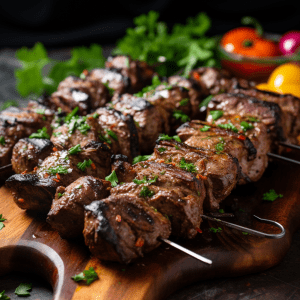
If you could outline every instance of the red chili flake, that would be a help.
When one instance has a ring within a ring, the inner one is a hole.
[[[116,125],[117,124],[112,124],[110,127],[110,129],[113,129]]]
[[[144,239],[140,237],[139,237],[136,242],[135,245],[137,247],[142,247],[144,244]]]
[[[27,169],[21,173],[22,174],[26,174],[27,173]]]
[[[88,72],[89,73],[87,69],[83,70],[82,73],[86,76],[88,76]]]
[[[94,170],[96,170],[96,166],[93,162],[91,165],[91,168]]]
[[[291,152],[293,150],[290,148],[286,148],[286,152]]]
[[[238,139],[242,140],[246,140],[246,137],[244,135],[240,135],[239,134]]]
[[[202,232],[202,230],[200,228],[196,227],[197,232],[201,234]]]
[[[53,178],[53,181],[58,182],[60,181],[56,178]]]
[[[25,202],[23,198],[19,198],[18,201],[19,202],[24,203]]]
[[[56,177],[59,181],[61,179],[60,175],[57,173],[56,172]]]
[[[35,168],[32,170],[37,171],[37,167],[33,167]]]
[[[53,151],[55,152],[59,150],[55,147],[53,147]]]
[[[158,161],[159,163],[163,163],[165,161],[163,159]]]
[[[200,174],[197,174],[196,176],[199,180],[201,178],[203,180],[207,180],[207,177]]]
[[[200,75],[198,73],[194,72],[193,75],[193,77],[197,80],[201,79],[200,78]]]
[[[48,178],[49,176],[48,172],[47,174],[46,172],[44,175],[44,178]]]
[[[121,216],[120,215],[116,215],[116,220],[117,222],[121,222]]]

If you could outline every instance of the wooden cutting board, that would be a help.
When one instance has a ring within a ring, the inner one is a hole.
[[[204,221],[201,233],[194,240],[170,239],[212,260],[214,264],[210,265],[202,263],[167,245],[162,245],[153,252],[129,265],[123,265],[116,263],[102,262],[91,256],[82,239],[74,241],[63,240],[45,221],[45,216],[37,216],[20,209],[15,205],[9,192],[3,185],[0,190],[0,212],[7,220],[4,227],[0,232],[0,276],[12,270],[38,273],[51,283],[53,287],[55,300],[74,299],[98,300],[103,299],[164,299],[176,290],[188,284],[206,279],[238,276],[262,271],[279,263],[287,252],[290,246],[293,234],[300,226],[300,190],[299,177],[300,167],[289,163],[274,161],[269,166],[261,180],[257,183],[238,187],[223,204],[224,212],[234,212],[235,217],[224,219],[238,224],[270,233],[277,233],[281,231],[274,226],[254,220],[252,216],[254,213],[260,217],[280,222],[286,229],[286,235],[280,239],[272,239],[262,238],[251,235],[245,235],[241,232],[220,226],[223,230],[218,233],[210,232],[209,227],[220,227],[216,223]],[[88,286],[76,283],[70,277],[92,266],[100,278]],[[272,202],[262,200],[262,195],[272,189],[285,196]],[[300,160],[295,154],[289,156]]]

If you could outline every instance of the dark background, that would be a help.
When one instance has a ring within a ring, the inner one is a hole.
[[[243,16],[248,15],[255,17],[263,26],[266,32],[283,34],[287,31],[294,29],[300,30],[300,1],[269,0],[235,1],[193,1],[187,0],[183,1],[159,0],[132,0],[128,1],[120,0],[109,1],[49,0],[32,0],[22,1],[9,0],[0,2],[0,49],[9,47],[16,48],[23,46],[32,47],[36,41],[40,41],[48,48],[53,48],[88,45],[92,43],[97,43],[101,45],[113,44],[124,35],[126,28],[133,26],[133,18],[143,13],[147,13],[151,9],[160,12],[160,20],[166,22],[170,27],[175,23],[185,23],[186,17],[194,17],[200,12],[206,12],[213,22],[208,35],[222,34],[231,29],[240,26],[240,21]]]

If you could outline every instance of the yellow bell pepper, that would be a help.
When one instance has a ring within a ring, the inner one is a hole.
[[[256,87],[258,89],[267,91],[276,92],[282,94],[291,94],[295,96],[300,98],[300,66],[292,63],[286,63],[276,68],[271,74],[269,78],[267,83],[258,84]]]

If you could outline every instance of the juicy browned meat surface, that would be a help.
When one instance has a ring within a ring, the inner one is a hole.
[[[113,71],[116,71],[126,78],[129,78],[130,85],[126,91],[128,93],[134,93],[139,92],[142,88],[146,86],[151,85],[152,79],[155,73],[153,68],[149,66],[146,62],[137,60],[133,60],[128,56],[123,56],[119,55],[121,56],[109,57],[105,65],[106,69]]]
[[[281,94],[270,92],[258,90],[253,88],[251,89],[244,89],[240,88],[238,89],[234,89],[234,93],[241,93],[249,96],[254,97],[260,100],[276,103],[279,105],[282,111],[283,118],[283,122],[286,128],[287,138],[288,142],[295,144],[299,143],[297,137],[300,133],[300,117],[299,119],[300,111],[300,99],[290,94]]]
[[[149,161],[163,162],[172,165],[178,169],[182,169],[192,172],[196,177],[204,180],[206,191],[206,196],[204,202],[204,208],[208,210],[217,210],[219,207],[219,203],[228,196],[236,185],[241,175],[240,168],[237,159],[224,152],[218,153],[214,151],[206,149],[193,147],[187,145],[183,143],[179,143],[174,141],[164,141],[159,141],[154,150],[154,154],[149,159]]]
[[[278,141],[282,141],[286,139],[287,133],[287,129],[284,123],[283,124],[282,111],[278,104],[270,102],[259,100],[250,96],[238,93],[239,94],[231,93],[224,93],[214,96],[208,104],[208,114],[207,121],[211,123],[213,119],[209,111],[217,110],[221,110],[225,116],[237,117],[238,118],[242,117],[243,118],[252,117],[256,118],[261,122],[266,125],[271,139],[273,141],[271,150],[278,150]]]
[[[191,104],[191,116],[190,114],[191,119],[205,119],[205,114],[201,113],[200,109],[199,108],[200,103],[208,96],[208,92],[206,88],[202,88],[202,86],[196,82],[193,78],[187,78],[177,75],[175,75],[168,78],[168,82],[172,85],[177,85],[187,89],[188,91],[189,96],[189,100]]]
[[[115,95],[112,100],[113,106],[115,109],[121,111],[125,115],[131,115],[133,118],[138,132],[140,149],[141,153],[151,153],[155,145],[155,143],[160,133],[169,132],[169,125],[160,113],[160,110],[145,99],[126,93],[121,96]]]
[[[160,245],[158,238],[168,238],[171,232],[170,221],[144,201],[131,195],[113,195],[103,200],[95,201],[85,207],[85,223],[83,232],[86,244],[94,256],[102,260],[115,261],[128,264],[133,260],[139,257],[143,257],[145,253],[149,252]]]
[[[37,167],[35,174],[23,175],[18,176],[14,175],[9,178],[6,182],[14,197],[14,200],[19,207],[24,209],[48,212],[55,194],[55,191],[58,186],[67,186],[80,177],[88,175],[103,179],[110,174],[110,161],[111,153],[107,146],[101,143],[92,142],[81,149],[83,151],[75,155],[71,155],[67,150],[53,152],[39,165]],[[44,190],[46,189],[48,193],[46,198]],[[32,193],[36,193],[35,197],[32,197]],[[21,197],[22,201],[19,200]]]
[[[134,169],[136,172],[136,177],[133,182],[123,184],[111,189],[111,195],[130,194],[142,199],[155,208],[161,213],[170,219],[172,226],[172,235],[188,238],[194,238],[197,233],[196,228],[200,228],[201,216],[203,213],[203,201],[205,197],[205,189],[203,180],[197,178],[191,173],[184,170],[179,170],[171,165],[152,162],[142,162],[134,165]]]
[[[244,184],[250,181],[257,181],[262,175],[265,169],[265,168],[256,168],[257,163],[260,166],[261,157],[256,157],[257,151],[250,139],[244,135],[244,131],[238,133],[238,128],[234,127],[235,132],[231,130],[226,130],[212,124],[200,121],[194,121],[181,125],[181,127],[177,129],[177,133],[181,140],[190,146],[229,153],[232,156],[237,158],[241,167],[243,176],[239,179],[238,184]],[[259,173],[255,171],[259,169]],[[267,163],[267,157],[265,157],[266,161]]]
[[[47,157],[48,157],[53,150],[53,144],[50,140],[46,139],[28,138],[24,138],[19,140],[13,148],[12,159],[11,158],[12,167],[15,173],[30,172],[42,161]]]
[[[53,111],[42,106],[35,102],[30,101],[27,107],[25,108],[10,107],[0,113],[0,136],[1,140],[0,147],[0,167],[10,164],[13,146],[16,144],[19,139],[30,136],[31,134],[46,126],[48,134],[51,134],[52,130],[50,126],[51,121],[53,117],[54,112]]]
[[[183,123],[189,120],[189,117],[191,114],[192,109],[190,101],[188,101],[189,97],[189,94],[187,89],[179,86],[175,86],[162,84],[155,88],[155,90],[147,92],[143,97],[155,106],[160,107],[161,110],[160,113],[163,117],[166,123],[170,124],[171,130],[174,130],[178,127]],[[181,119],[180,115],[184,116]],[[162,113],[164,109],[165,113]]]
[[[96,108],[104,106],[111,98],[108,88],[102,83],[98,81],[86,79],[82,79],[74,76],[69,76],[59,84],[57,91],[53,93],[49,99],[49,102],[56,108],[60,107],[63,111],[67,112],[71,112],[75,107],[79,107],[79,115],[85,115],[96,109]]]
[[[98,115],[97,120],[101,127],[103,128],[99,136],[101,140],[109,144],[112,150],[112,154],[122,154],[128,157],[129,161],[131,162],[133,158],[139,154],[139,144],[138,135],[134,121],[131,115],[124,116],[121,112],[114,109],[108,108],[100,108],[95,111]]]
[[[136,173],[133,166],[128,162],[128,158],[126,156],[118,154],[119,155],[113,155],[111,159],[112,163],[111,164],[111,172],[115,171],[117,176],[118,180],[119,183],[130,182],[135,178],[136,174]]]
[[[111,185],[109,181],[102,180],[91,176],[84,176],[79,178],[69,185],[67,187],[59,186],[56,191],[55,197],[52,203],[51,209],[48,214],[46,221],[64,238],[76,238],[82,234],[84,226],[84,206],[89,204],[96,200],[104,199],[109,196],[110,192],[109,192]]]

